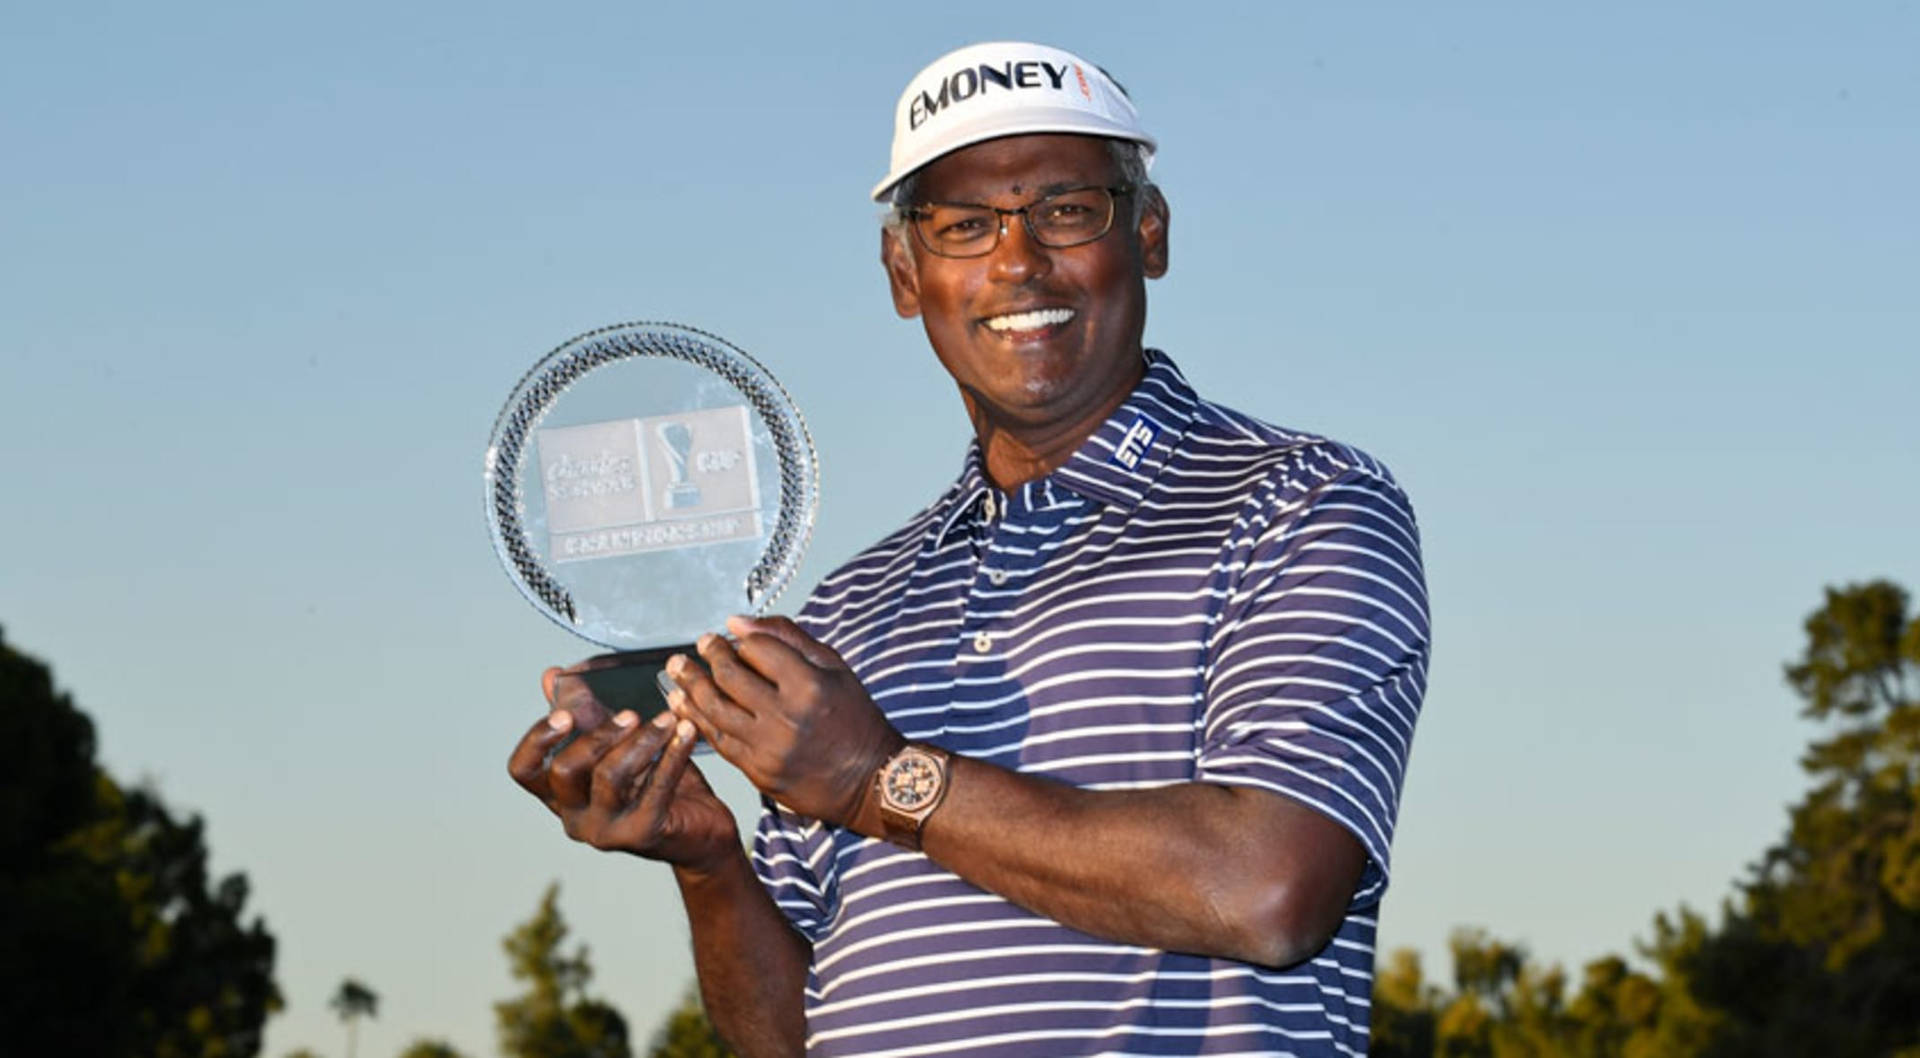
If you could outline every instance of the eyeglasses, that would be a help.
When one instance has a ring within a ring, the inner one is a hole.
[[[903,211],[923,246],[935,255],[954,258],[979,257],[994,251],[1006,229],[1003,218],[1019,214],[1029,235],[1041,246],[1059,249],[1085,244],[1101,239],[1111,228],[1115,211],[1115,199],[1136,190],[1128,186],[1106,187],[1093,186],[1069,189],[1046,195],[1018,209],[1004,209],[980,204],[928,203],[910,207]]]

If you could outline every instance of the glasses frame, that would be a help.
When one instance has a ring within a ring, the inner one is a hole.
[[[1007,232],[1007,218],[1018,214],[1028,235],[1037,245],[1051,249],[1064,249],[1096,242],[1111,232],[1118,209],[1118,199],[1139,190],[1134,185],[1084,185],[1061,189],[1045,194],[1021,207],[1006,209],[980,203],[952,202],[926,202],[903,208],[901,212],[916,240],[930,253],[948,259],[970,259],[989,255],[997,249]],[[1045,240],[1034,227],[1030,211],[1035,207],[1059,196],[1095,189],[1105,191],[1109,197],[1109,209],[1105,224],[1099,232],[1086,238],[1066,243],[1052,243]],[[936,248],[921,228],[920,221],[931,214],[927,211],[939,206],[987,210],[997,215],[998,223],[991,241],[981,251],[969,253],[952,253]]]

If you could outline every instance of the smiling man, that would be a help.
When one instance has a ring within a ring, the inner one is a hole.
[[[913,520],[822,581],[797,619],[737,620],[698,646],[706,667],[676,658],[673,712],[648,725],[564,697],[520,742],[509,769],[584,841],[672,863],[687,908],[703,994],[714,1022],[743,1055],[1327,1055],[1365,1052],[1377,908],[1387,884],[1390,840],[1427,666],[1427,611],[1416,529],[1405,497],[1379,462],[1334,440],[1274,427],[1198,397],[1166,354],[1143,347],[1147,282],[1168,270],[1169,206],[1145,175],[1154,145],[1122,89],[1098,67],[1049,46],[999,42],[954,51],[918,74],[898,102],[892,167],[874,197],[893,206],[880,248],[896,312],[920,319],[975,428],[959,478]],[[751,856],[689,758],[696,732],[767,795]],[[577,726],[583,736],[546,757]]]

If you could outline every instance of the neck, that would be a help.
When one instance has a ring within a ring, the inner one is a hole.
[[[1144,375],[1146,362],[1141,358],[1124,385],[1095,404],[1072,414],[1030,423],[992,414],[987,404],[968,391],[962,393],[981,451],[984,471],[993,485],[1007,492],[1062,467],[1128,397]]]

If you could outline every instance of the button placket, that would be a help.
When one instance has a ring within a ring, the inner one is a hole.
[[[1002,526],[998,519],[1010,515],[1009,504],[1001,499],[993,489],[988,488],[980,501],[980,550],[976,553],[982,566],[979,572],[987,583],[995,587],[1004,586],[1010,575],[997,564],[1006,560],[1005,554],[996,554],[991,542],[1000,535]],[[981,626],[994,620],[991,605],[987,614],[976,608],[982,601],[976,596],[969,600],[968,611],[962,633],[963,642],[970,643],[972,654],[983,655],[991,653],[995,645],[994,634]],[[987,568],[988,561],[996,564]]]

